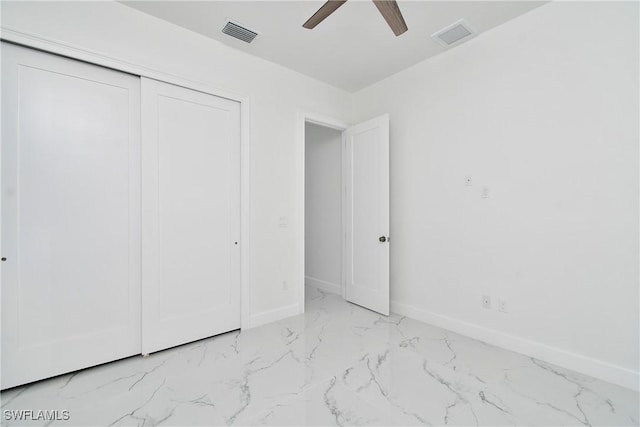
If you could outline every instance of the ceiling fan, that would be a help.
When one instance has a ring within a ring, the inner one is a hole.
[[[389,26],[397,37],[407,31],[408,29],[398,5],[395,0],[373,0],[373,2],[380,12]],[[320,23],[346,2],[348,0],[329,0],[310,18],[303,24],[303,28],[311,29],[315,28]]]

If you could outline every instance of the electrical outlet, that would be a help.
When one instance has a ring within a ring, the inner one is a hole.
[[[472,176],[470,175],[466,175],[465,178],[465,186],[472,186]]]
[[[499,306],[498,308],[500,312],[504,313],[508,313],[508,308],[507,301],[505,300],[499,300]]]
[[[491,309],[491,297],[486,295],[483,295],[482,298],[482,307],[486,309]]]
[[[282,283],[282,288],[283,290],[287,290],[288,288],[288,284],[286,280],[283,280]]]
[[[485,198],[489,198],[490,194],[490,192],[489,188],[485,186],[486,187],[482,187],[482,190],[481,197],[487,199]]]

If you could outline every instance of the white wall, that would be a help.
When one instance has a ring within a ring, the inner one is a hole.
[[[470,41],[356,93],[353,110],[359,121],[387,112],[391,114],[391,258],[392,309],[611,380],[637,387],[639,333],[638,254],[638,124],[638,2],[554,2],[536,9]],[[481,294],[493,297],[493,310],[481,309]],[[508,301],[508,315],[497,311],[498,298]],[[473,186],[464,186],[465,175],[473,175]],[[480,197],[483,185],[489,188],[489,199]]]
[[[252,230],[251,277],[251,312],[254,325],[292,313],[299,308],[294,283],[298,278],[297,257],[296,194],[296,162],[299,145],[297,138],[297,119],[299,109],[346,119],[349,112],[350,94],[272,63],[229,48],[220,43],[114,2],[2,2],[2,27],[35,34],[110,56],[141,66],[250,96],[251,105],[251,222]],[[288,227],[279,227],[279,218],[287,217]]]
[[[342,161],[342,133],[337,130],[309,123],[306,123],[305,130],[305,275],[306,283],[334,293],[341,293],[342,255],[341,235],[342,231],[341,217]]]

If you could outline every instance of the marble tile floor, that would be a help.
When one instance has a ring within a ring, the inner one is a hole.
[[[397,315],[385,317],[344,301],[340,297],[308,288],[306,314],[243,332],[232,332],[154,354],[148,358],[134,357],[9,390],[0,394],[2,425],[42,425],[46,422],[18,422],[6,420],[5,411],[24,409],[69,410],[70,420],[55,421],[49,425],[88,426],[315,425],[452,425],[456,426],[551,425],[558,426],[639,425],[639,394],[632,391]]]

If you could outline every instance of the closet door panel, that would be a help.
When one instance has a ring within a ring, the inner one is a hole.
[[[236,329],[240,327],[240,266],[239,259],[240,175],[239,162],[240,150],[239,103],[219,97],[148,79],[143,80],[143,352],[148,353]]]
[[[140,353],[140,229],[139,78],[88,64],[2,43],[2,122],[2,256],[7,259],[2,265],[2,388],[9,387]]]

